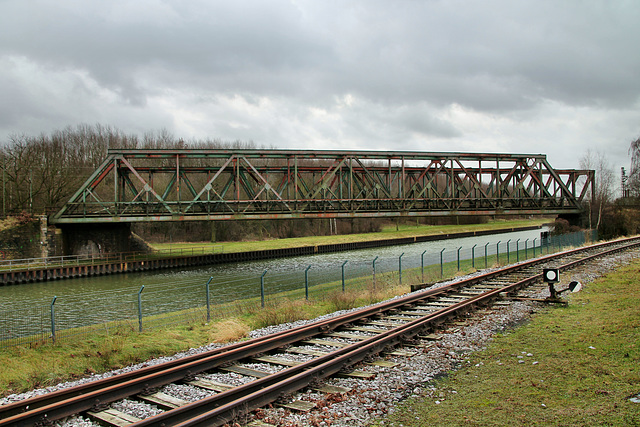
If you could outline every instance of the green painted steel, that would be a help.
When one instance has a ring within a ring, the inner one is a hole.
[[[55,312],[55,303],[57,299],[57,296],[54,296],[50,305],[51,328],[51,334],[52,342],[55,343],[56,341],[56,333]]]
[[[345,266],[348,262],[348,260],[344,262],[341,267],[342,291],[344,294],[345,290]]]
[[[265,291],[264,278],[267,273],[268,270],[265,270],[261,276],[260,279],[260,287],[261,303],[261,307],[264,308],[265,306]]]
[[[50,220],[54,224],[164,221],[375,217],[518,214],[579,214],[585,199],[593,196],[594,170],[555,170],[549,164],[543,154],[436,153],[416,152],[253,150],[109,150],[108,157],[64,206]]]
[[[139,332],[142,332],[143,328],[142,324],[143,320],[142,305],[141,294],[145,287],[143,284],[138,292],[138,312],[139,328]]]
[[[207,319],[207,323],[211,320],[210,301],[210,284],[214,277],[210,277],[207,282],[205,286],[206,296]]]

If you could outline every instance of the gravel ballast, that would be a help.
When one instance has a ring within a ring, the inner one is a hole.
[[[415,353],[410,357],[381,355],[380,358],[397,364],[394,368],[365,364],[355,367],[374,373],[373,379],[338,378],[327,379],[326,384],[350,388],[350,392],[343,394],[328,395],[309,390],[305,390],[281,400],[303,400],[315,402],[315,408],[307,412],[296,412],[276,405],[268,409],[261,409],[237,421],[242,425],[256,419],[279,426],[359,426],[381,421],[385,415],[392,412],[397,404],[410,397],[424,396],[438,401],[439,391],[429,384],[431,380],[448,371],[469,365],[468,354],[484,349],[496,334],[512,328],[527,321],[533,313],[545,306],[540,303],[515,301],[510,304],[493,308],[470,316],[463,325],[452,326],[438,335],[440,339],[428,343],[426,348],[414,347],[405,349]],[[216,343],[167,357],[156,359],[100,375],[96,375],[83,379],[0,399],[2,405],[137,369],[222,347]],[[563,275],[585,284],[638,257],[640,252],[635,250],[590,263],[587,267],[579,267]],[[348,312],[342,311],[308,321],[302,321],[267,327],[250,333],[251,338],[259,337]],[[246,382],[248,378],[232,373],[219,374],[202,374],[201,377],[215,379],[221,382],[239,384]],[[155,415],[160,410],[153,406],[132,402],[132,409],[138,417]],[[182,399],[191,401],[199,398],[203,390],[181,386],[179,392]],[[55,423],[60,426],[87,426],[95,424],[82,417],[74,417]],[[530,297],[543,298],[549,295],[546,286],[535,286],[523,294]],[[518,359],[525,363],[535,363],[535,354],[524,354]],[[448,281],[433,286],[438,288],[452,282]],[[484,273],[486,270],[463,277],[464,278]]]

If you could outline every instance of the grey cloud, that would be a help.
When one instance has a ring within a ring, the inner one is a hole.
[[[181,126],[199,136],[249,139],[290,146],[301,143],[296,133],[311,139],[345,138],[353,145],[385,146],[398,139],[413,147],[458,140],[456,147],[479,146],[466,140],[489,140],[491,134],[500,140],[505,132],[513,133],[512,140],[526,140],[517,132],[540,132],[536,123],[550,122],[548,103],[582,114],[581,109],[610,118],[627,111],[617,128],[629,132],[637,123],[640,94],[640,56],[635,54],[640,33],[640,6],[636,1],[572,0],[559,2],[550,0],[422,1],[240,1],[228,2],[161,0],[124,1],[23,0],[0,2],[0,64],[17,57],[42,71],[32,76],[10,69],[0,70],[0,91],[5,100],[0,108],[0,132],[41,132],[77,123],[109,120],[108,124],[136,131],[172,126],[177,136]],[[224,103],[235,96],[257,106],[265,96],[274,104],[254,109],[251,114]],[[453,105],[483,116],[470,125],[447,116]],[[196,116],[211,114],[211,119],[190,119],[189,125],[182,124],[177,110]],[[352,108],[341,108],[339,100],[351,94],[357,102]],[[331,117],[321,121],[310,112],[315,108],[327,111]],[[507,141],[485,142],[490,147],[508,148]],[[529,151],[525,147],[513,146],[513,151]]]
[[[617,105],[633,102],[638,98],[640,59],[633,52],[637,8],[632,3],[572,2],[386,2],[324,3],[324,8],[302,1],[298,7],[288,2],[164,2],[165,20],[151,21],[143,16],[127,19],[113,17],[124,3],[83,2],[67,8],[47,3],[24,1],[2,20],[7,35],[0,44],[5,52],[24,55],[53,66],[86,69],[98,81],[133,103],[143,103],[144,95],[154,89],[152,85],[195,86],[219,92],[277,94],[326,100],[323,95],[353,92],[370,100],[396,103],[426,101],[440,106],[456,102],[476,109],[494,111],[531,107],[540,97],[582,103],[599,102]],[[28,10],[36,6],[41,14],[29,15]]]

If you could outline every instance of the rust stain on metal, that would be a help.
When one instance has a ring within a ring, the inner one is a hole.
[[[553,169],[542,154],[394,152],[362,151],[258,150],[117,150],[109,150],[108,157],[58,213],[51,218],[51,223],[86,223],[210,220],[385,217],[472,215],[572,214],[582,212],[582,202],[593,194],[595,172],[590,170]]]

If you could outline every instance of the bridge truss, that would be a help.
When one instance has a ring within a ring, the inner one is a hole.
[[[299,218],[327,218],[520,214],[575,214],[581,212],[585,198],[593,197],[595,172],[591,170],[558,170],[551,167],[543,155],[405,152],[264,150],[133,150],[117,149],[108,151],[108,157],[52,219],[51,223],[82,223]]]

